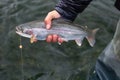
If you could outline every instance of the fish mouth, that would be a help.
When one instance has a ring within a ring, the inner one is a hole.
[[[16,29],[16,33],[19,35],[23,34],[23,30],[21,26],[17,26]]]

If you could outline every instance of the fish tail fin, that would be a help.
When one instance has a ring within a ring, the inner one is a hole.
[[[90,32],[92,33],[87,35],[89,36],[86,36],[87,39],[91,47],[93,47],[95,43],[95,36],[96,32],[100,29],[98,28],[95,29]]]

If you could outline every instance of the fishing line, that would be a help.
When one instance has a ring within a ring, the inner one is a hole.
[[[20,50],[20,54],[21,66],[21,75],[22,79],[20,80],[24,80],[24,74],[23,63],[24,63],[23,56],[23,52],[22,39],[20,35],[20,45],[19,46]]]

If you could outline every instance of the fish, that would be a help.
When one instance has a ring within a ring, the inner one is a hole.
[[[86,38],[88,41],[91,47],[93,47],[96,41],[95,40],[95,36],[96,32],[100,29],[99,28],[93,29],[94,30],[87,28],[89,27],[78,25],[80,24],[75,24],[71,22],[65,20],[57,19],[52,21],[51,29],[47,30],[49,29],[46,29],[44,21],[42,21],[38,20],[25,23],[21,24],[17,26],[16,27],[16,33],[21,36],[28,38],[30,38],[31,43],[33,43],[35,39],[40,40],[46,40],[46,37],[50,34],[56,34],[60,36],[62,40],[67,42],[71,40],[74,40],[78,46],[81,46],[84,38]]]

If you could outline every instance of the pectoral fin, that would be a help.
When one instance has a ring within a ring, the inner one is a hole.
[[[32,35],[32,37],[30,39],[30,43],[33,43],[37,41],[36,35]]]

